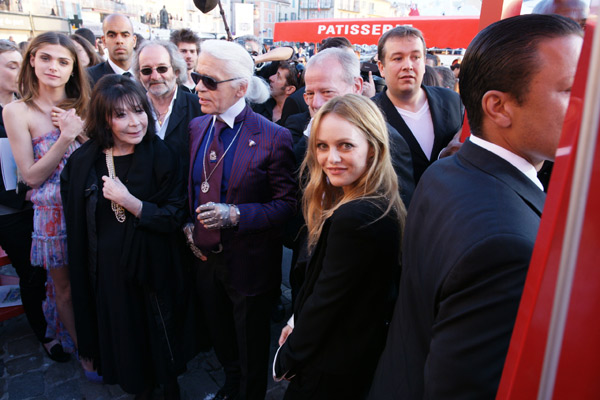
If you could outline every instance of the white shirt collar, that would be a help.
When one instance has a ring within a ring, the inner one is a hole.
[[[150,102],[153,115],[155,121],[156,133],[160,138],[164,140],[171,113],[173,108],[174,102],[177,96],[177,88],[176,88],[165,117],[163,120],[163,124],[161,126],[158,122],[158,119],[149,96],[147,92],[147,96]]]
[[[127,70],[128,71],[124,70],[115,64],[109,57],[107,60],[107,61],[115,73],[116,74],[122,75],[123,74],[126,72],[130,72],[131,74],[131,78],[135,79],[135,75],[131,69]]]
[[[533,165],[523,158],[502,147],[474,135],[470,135],[469,139],[472,143],[481,147],[504,159],[520,171],[526,176],[538,187],[543,191],[544,190],[543,186],[537,176],[537,171]]]
[[[242,112],[246,105],[244,96],[238,100],[238,101],[222,114],[217,116],[231,128],[233,128],[235,119],[238,115]],[[213,118],[213,124],[217,117],[216,114]]]

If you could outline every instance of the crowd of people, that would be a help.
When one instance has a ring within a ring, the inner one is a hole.
[[[264,399],[269,378],[290,381],[284,399],[493,398],[497,390],[544,203],[547,180],[537,176],[544,163],[554,159],[584,33],[576,21],[557,15],[525,15],[498,21],[478,33],[459,66],[459,96],[450,70],[432,86],[425,83],[427,51],[424,35],[414,27],[400,26],[383,33],[377,47],[377,68],[386,88],[377,92],[371,71],[363,80],[359,58],[346,38],[329,38],[304,65],[289,46],[263,52],[255,37],[202,41],[190,30],[173,31],[171,41],[138,41],[128,18],[114,13],[104,19],[102,41],[108,53],[105,60],[94,51],[95,38],[49,32],[33,37],[24,54],[8,40],[0,40],[1,137],[8,138],[18,173],[17,185],[0,179],[0,242],[18,273],[26,317],[49,358],[61,363],[76,355],[89,380],[118,385],[137,399],[150,399],[160,385],[167,400],[181,398],[177,378],[197,353],[213,348],[226,379],[214,399]],[[280,296],[283,245],[293,250],[292,273],[293,313],[281,333],[272,371],[269,367],[270,323]],[[463,144],[459,139],[466,111],[472,134]]]

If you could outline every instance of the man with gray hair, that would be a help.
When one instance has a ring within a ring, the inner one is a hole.
[[[264,399],[267,387],[270,338],[270,313],[281,284],[282,232],[284,224],[294,214],[296,206],[292,140],[289,131],[253,112],[246,102],[259,103],[267,100],[269,92],[265,82],[253,75],[254,63],[247,51],[237,43],[215,40],[203,41],[196,69],[199,79],[196,89],[204,116],[193,119],[190,125],[189,213],[193,221],[185,229],[189,244],[196,257],[196,284],[210,339],[218,359],[225,371],[225,383],[214,399]]]
[[[186,64],[174,43],[163,41],[144,41],[136,53],[133,63],[133,68],[136,78],[145,88],[152,107],[157,134],[175,152],[184,171],[188,171],[189,153],[189,146],[188,125],[192,119],[202,114],[197,96],[187,92],[179,86],[187,80],[187,73]]]
[[[306,66],[305,73],[305,89],[304,98],[310,111],[290,116],[284,124],[291,131],[294,138],[294,151],[298,166],[303,159],[306,151],[307,138],[310,132],[312,118],[324,103],[335,97],[351,93],[362,94],[363,81],[360,75],[360,63],[353,51],[346,48],[329,48],[318,53],[310,59]],[[390,140],[390,149],[394,168],[398,176],[402,199],[408,207],[414,188],[412,165],[410,151],[406,142],[393,127],[388,124],[388,129]]]

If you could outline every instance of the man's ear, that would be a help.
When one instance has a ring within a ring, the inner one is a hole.
[[[238,98],[238,99],[243,97],[246,95],[248,88],[249,84],[250,83],[245,80],[241,80],[240,84],[237,91],[236,90],[236,95]]]
[[[358,94],[362,94],[363,86],[363,81],[362,77],[359,76],[354,78],[354,83],[353,87],[354,91],[353,93]]]
[[[381,60],[379,60],[378,59],[377,64],[381,77],[385,79],[384,66]]]
[[[285,87],[285,92],[287,96],[291,95],[292,94],[296,91],[296,88],[294,86],[290,85],[289,85]]]
[[[507,128],[511,126],[512,122],[512,112],[516,104],[516,100],[510,94],[496,90],[490,90],[484,94],[481,102],[483,113],[491,122],[502,128]]]

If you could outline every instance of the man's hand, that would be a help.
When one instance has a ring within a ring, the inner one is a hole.
[[[236,226],[239,222],[239,209],[234,205],[230,205],[222,203],[216,203],[210,202],[199,206],[196,210],[198,214],[198,219],[206,229],[218,229]]]
[[[448,157],[456,153],[461,147],[463,143],[461,142],[460,141],[461,132],[459,130],[459,132],[455,134],[455,135],[449,143],[440,153],[438,157],[438,159],[442,159],[443,158]]]
[[[374,81],[373,76],[371,70],[367,73],[369,74],[369,78],[368,80],[363,82],[363,84],[362,95],[368,97],[366,98],[371,98],[376,95],[376,90]]]

